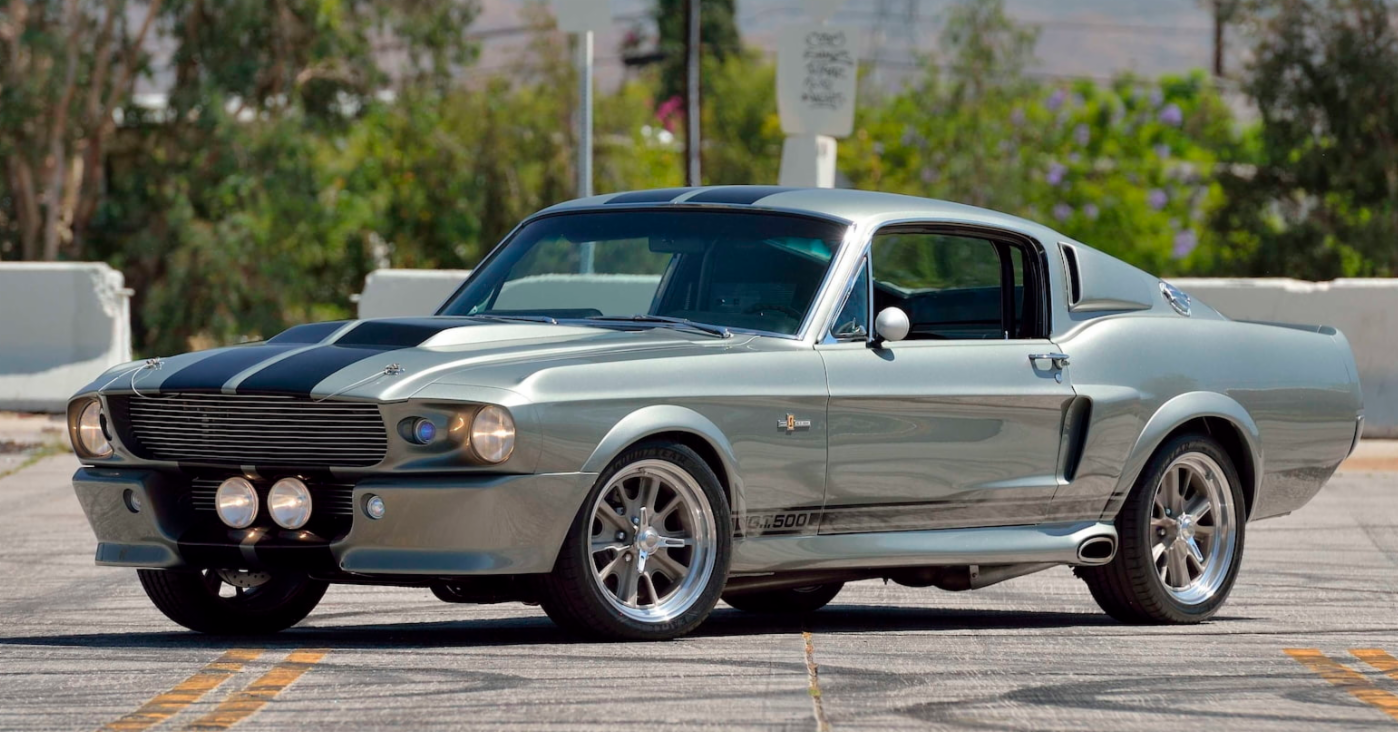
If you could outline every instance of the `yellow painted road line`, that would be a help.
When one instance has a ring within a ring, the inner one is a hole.
[[[278,664],[246,688],[231,695],[211,712],[185,726],[184,730],[226,730],[255,713],[295,681],[329,652],[325,650],[302,649],[291,653],[283,662]]]
[[[1398,659],[1381,649],[1352,649],[1351,653],[1358,658],[1391,678],[1398,680]]]
[[[196,673],[169,690],[155,697],[136,710],[102,727],[104,731],[137,732],[147,729],[163,722],[197,701],[243,668],[243,664],[257,659],[261,654],[261,650],[244,650],[236,649],[228,651]]]
[[[1377,708],[1398,721],[1398,696],[1377,687],[1363,675],[1329,658],[1316,649],[1285,649],[1285,653],[1332,684],[1343,689],[1356,698]]]

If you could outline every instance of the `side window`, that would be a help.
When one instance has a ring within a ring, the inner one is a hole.
[[[947,234],[897,231],[877,234],[872,242],[875,312],[895,305],[906,312],[913,326],[907,340],[981,340],[1031,337],[1034,325],[1024,316],[1026,299],[1032,302],[1028,258],[1021,247],[985,239]]]
[[[867,260],[860,263],[859,272],[844,305],[835,320],[831,333],[836,340],[864,340],[868,336],[870,329],[870,321],[868,303],[868,269]]]

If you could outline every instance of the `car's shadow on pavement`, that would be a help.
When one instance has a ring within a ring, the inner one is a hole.
[[[0,636],[0,646],[13,645],[129,649],[237,647],[283,649],[311,647],[352,650],[415,648],[530,646],[593,642],[566,634],[540,613],[539,616],[384,624],[356,623],[340,626],[318,625],[335,617],[311,615],[311,626],[301,626],[270,637],[205,636],[191,632],[122,632],[27,636]],[[720,607],[702,626],[679,642],[728,637],[792,634],[804,631],[835,633],[954,632],[980,630],[1040,632],[1051,629],[1080,628],[1118,625],[1105,615],[1081,613],[832,605],[818,612],[802,616],[754,615]],[[342,613],[340,618],[363,617],[369,613]]]

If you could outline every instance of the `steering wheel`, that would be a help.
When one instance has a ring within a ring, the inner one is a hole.
[[[798,321],[802,319],[802,313],[789,306],[770,303],[759,303],[744,309],[743,314],[756,314],[763,311],[776,311],[784,314]]]

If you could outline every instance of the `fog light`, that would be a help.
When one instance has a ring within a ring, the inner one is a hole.
[[[283,478],[275,483],[268,493],[267,499],[268,511],[275,523],[284,528],[293,530],[301,528],[308,522],[312,511],[312,498],[310,492],[304,483],[296,478]]]
[[[431,442],[435,439],[437,432],[437,426],[431,421],[424,418],[419,418],[414,423],[412,429],[412,434],[414,439],[417,443],[425,445]]]
[[[249,527],[255,519],[258,511],[259,501],[257,492],[249,481],[239,476],[224,481],[217,490],[215,497],[216,510],[221,520],[230,527],[239,529]]]
[[[123,496],[123,501],[128,510],[134,513],[139,513],[142,509],[142,504],[140,496],[131,489],[125,489]]]
[[[386,508],[383,499],[376,495],[371,494],[366,497],[364,505],[364,511],[369,518],[377,520],[383,518],[386,512]]]

